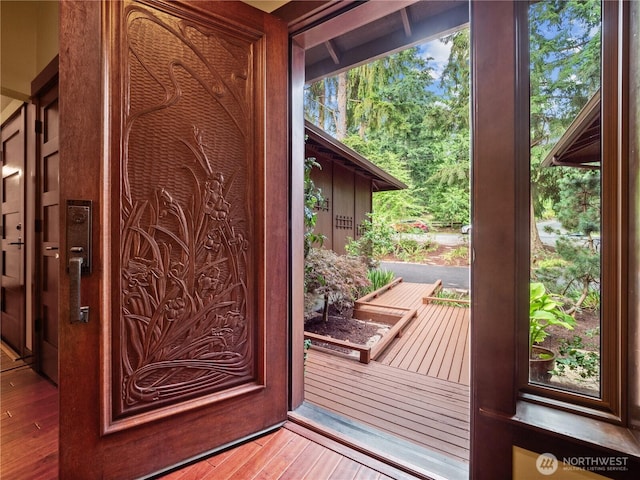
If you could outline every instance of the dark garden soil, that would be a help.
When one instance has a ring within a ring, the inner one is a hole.
[[[330,307],[330,313],[327,321],[325,322],[320,314],[305,321],[305,331],[360,345],[374,344],[375,342],[391,326],[375,322],[355,319],[351,317],[351,311],[346,315],[342,315]],[[348,349],[329,345],[314,341],[314,344],[346,353],[351,353]]]
[[[599,331],[600,323],[599,311],[590,310],[581,310],[575,315],[576,325],[573,330],[568,330],[562,327],[553,326],[548,329],[550,334],[541,345],[544,347],[557,352],[563,341],[569,342],[576,336],[580,337],[586,350],[595,351],[599,351],[600,339]]]

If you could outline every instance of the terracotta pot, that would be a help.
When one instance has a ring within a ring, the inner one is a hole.
[[[554,369],[555,365],[556,354],[553,351],[543,347],[537,346],[532,346],[531,357],[529,361],[529,380],[535,382],[548,383],[552,376],[550,372]]]

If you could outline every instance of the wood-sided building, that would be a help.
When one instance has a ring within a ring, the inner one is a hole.
[[[372,211],[372,196],[374,192],[397,190],[408,188],[405,184],[374,164],[364,157],[331,136],[321,129],[307,121],[305,125],[306,142],[305,147],[305,156],[315,158],[320,167],[311,169],[311,179],[322,194],[323,200],[317,207],[317,220],[315,232],[324,235],[323,247],[334,250],[337,254],[343,254],[350,239],[356,240],[361,236],[363,222]]]

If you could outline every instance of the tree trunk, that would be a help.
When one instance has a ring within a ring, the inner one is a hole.
[[[326,80],[322,80],[319,84],[318,91],[318,98],[319,102],[318,111],[318,125],[323,129],[325,129],[326,111],[326,88],[325,84]]]
[[[533,264],[537,259],[544,251],[544,246],[540,238],[536,222],[534,209],[533,204],[533,197],[530,200],[530,221],[531,259]]]
[[[338,76],[337,106],[338,110],[336,130],[336,137],[338,140],[342,140],[346,137],[347,131],[347,73],[342,71]]]
[[[329,297],[330,296],[326,295],[324,297],[324,303],[322,317],[324,322],[327,323],[328,321],[329,301]]]

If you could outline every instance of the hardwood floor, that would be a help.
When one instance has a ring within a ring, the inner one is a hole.
[[[285,426],[270,434],[162,476],[150,477],[172,480],[236,479],[243,480],[252,478],[269,479],[351,480],[362,479],[386,480],[390,479],[411,480],[415,477],[303,427],[287,422]],[[53,480],[58,478],[58,396],[56,387],[24,364],[14,363],[7,357],[3,357],[3,371],[0,377],[0,407],[2,414],[0,440],[0,478],[10,480]]]
[[[409,480],[416,478],[390,466],[288,421],[284,426],[275,432],[200,462],[161,477],[164,480],[218,480],[223,479],[236,480],[261,479],[300,480],[304,479],[315,480],[386,480],[390,479]]]
[[[3,353],[3,370],[0,376],[1,410],[2,415],[0,423],[1,430],[0,437],[0,477],[13,480],[44,480],[57,478],[58,464],[58,395],[56,387],[24,364],[11,369],[10,359]]]

